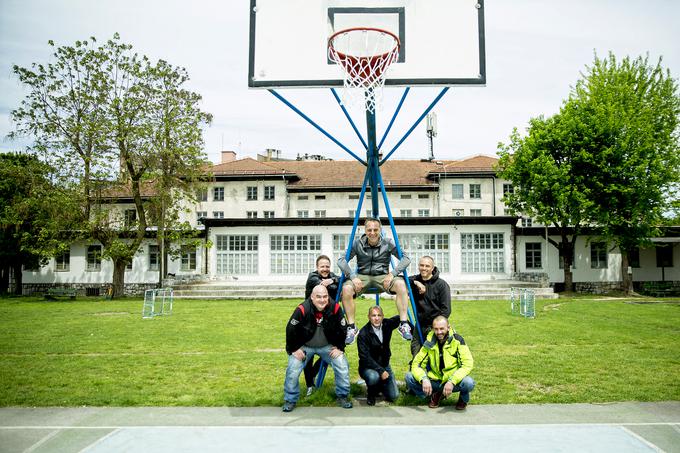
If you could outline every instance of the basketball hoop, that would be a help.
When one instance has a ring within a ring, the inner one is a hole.
[[[343,69],[344,77],[345,96],[343,96],[343,104],[346,99],[349,103],[358,104],[360,100],[364,101],[365,109],[372,113],[380,103],[387,69],[397,60],[400,47],[399,38],[391,32],[377,28],[363,27],[358,27],[339,31],[333,34],[328,41],[328,58],[337,64]]]

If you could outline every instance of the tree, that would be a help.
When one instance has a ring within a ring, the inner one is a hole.
[[[15,294],[22,294],[22,268],[36,268],[50,258],[64,251],[68,243],[68,231],[73,225],[79,207],[73,200],[72,193],[57,186],[50,181],[51,168],[31,155],[14,153],[0,154],[0,242],[0,294],[8,292],[10,269],[15,277]]]
[[[150,201],[162,191],[142,193],[145,187],[152,187],[152,179],[160,174],[161,156],[155,138],[165,128],[182,128],[183,141],[174,141],[174,146],[163,150],[185,165],[174,167],[177,172],[200,165],[181,148],[187,145],[195,155],[202,145],[201,126],[210,122],[210,117],[196,107],[201,97],[181,87],[189,79],[185,71],[161,61],[154,65],[145,57],[132,52],[132,45],[121,43],[117,34],[103,45],[95,48],[95,39],[79,41],[72,47],[60,47],[54,52],[55,62],[47,65],[34,64],[31,70],[14,66],[14,72],[31,91],[20,107],[11,113],[17,127],[14,134],[33,135],[36,144],[30,149],[58,163],[64,180],[78,180],[82,191],[83,214],[82,221],[87,236],[99,240],[104,247],[104,257],[112,260],[114,269],[112,283],[114,297],[123,293],[125,268],[139,248],[148,232]],[[129,196],[135,207],[136,214],[134,222],[126,222],[110,200],[112,196]],[[157,109],[162,102],[175,99],[183,108],[174,114],[174,122],[159,122]],[[191,99],[189,103],[180,100]],[[176,180],[182,177],[178,172]]]

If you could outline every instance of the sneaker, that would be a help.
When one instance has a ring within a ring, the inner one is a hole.
[[[306,396],[308,397],[312,395],[315,389],[314,385],[309,387],[307,387]]]
[[[352,408],[353,406],[352,402],[346,397],[338,397],[337,400],[337,405],[340,407],[347,409]]]
[[[350,345],[355,341],[357,333],[357,329],[354,325],[350,325],[347,330],[345,342],[345,344]]]
[[[461,411],[466,409],[468,403],[459,398],[455,406],[455,409]]]
[[[438,408],[443,395],[442,392],[436,392],[431,395],[430,403],[429,401],[428,407],[431,408]]]
[[[375,396],[371,395],[369,396],[367,396],[367,400],[366,401],[368,406],[373,406],[376,404],[376,400]]]
[[[413,338],[410,325],[406,322],[403,322],[399,325],[398,330],[400,334],[404,340],[410,340]]]
[[[285,401],[283,406],[282,409],[283,412],[291,412],[295,409],[296,405],[296,403],[295,402],[291,402]]]

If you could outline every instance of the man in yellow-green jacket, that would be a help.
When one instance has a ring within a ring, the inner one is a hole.
[[[459,398],[455,406],[456,410],[464,410],[469,402],[470,394],[476,383],[469,375],[473,368],[473,359],[471,353],[462,336],[454,332],[445,316],[437,316],[432,323],[432,330],[428,335],[423,345],[412,361],[411,371],[406,373],[405,379],[408,389],[416,395],[422,398],[430,397],[429,408],[437,408],[441,400],[455,392],[459,392]]]

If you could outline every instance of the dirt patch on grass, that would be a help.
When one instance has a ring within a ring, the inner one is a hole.
[[[274,353],[285,352],[285,349],[283,348],[266,348],[264,349],[255,349],[255,352]]]
[[[555,304],[550,304],[546,305],[543,307],[543,311],[549,311],[549,310],[553,311],[557,311],[562,304],[563,303],[557,303]]]
[[[96,316],[112,316],[125,315],[129,315],[132,313],[128,312],[100,312],[98,313],[94,313],[91,315]]]

